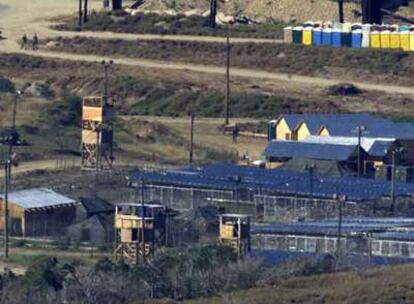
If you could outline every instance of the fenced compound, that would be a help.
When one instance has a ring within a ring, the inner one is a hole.
[[[283,234],[267,235],[252,235],[252,247],[263,250],[289,251],[296,252],[322,253],[329,254],[338,254],[338,237],[330,236],[315,236]],[[414,258],[414,238],[410,241],[388,240],[372,239],[365,235],[359,236],[347,236],[342,238],[340,242],[341,254],[367,255],[387,257],[405,257]]]

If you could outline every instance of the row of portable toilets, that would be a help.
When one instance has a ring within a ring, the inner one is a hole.
[[[414,28],[407,26],[400,26],[396,25],[390,26],[362,25],[351,25],[341,24],[334,27],[314,26],[304,26],[288,27],[284,28],[284,42],[307,45],[339,47],[367,48],[401,49],[405,51],[414,51]]]

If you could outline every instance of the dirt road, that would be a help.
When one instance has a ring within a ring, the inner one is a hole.
[[[66,53],[54,53],[43,51],[33,52],[20,50],[16,40],[20,37],[22,33],[30,33],[37,32],[42,38],[47,37],[54,37],[57,35],[74,36],[80,33],[62,33],[53,31],[48,28],[48,19],[60,15],[69,14],[76,10],[77,6],[77,0],[60,1],[48,0],[34,0],[30,1],[15,1],[18,3],[13,3],[13,7],[0,12],[0,28],[4,28],[5,35],[10,38],[0,42],[0,52],[13,53],[21,53],[40,56],[50,58],[56,58],[77,61],[99,62],[104,59],[115,59],[113,58],[105,58],[101,56],[72,54]],[[254,79],[268,80],[285,83],[287,87],[291,83],[299,84],[303,86],[322,87],[330,86],[342,82],[340,79],[330,79],[318,77],[301,76],[282,73],[268,72],[257,70],[234,68],[231,71],[232,76]],[[182,70],[197,73],[206,73],[214,75],[225,75],[225,69],[221,67],[148,60],[144,60],[128,58],[116,58],[116,63],[121,65],[160,69],[175,70]],[[414,95],[414,88],[398,86],[360,82],[353,83],[362,89],[379,91],[389,93],[409,94]],[[94,33],[89,32],[81,34],[101,38],[115,38],[114,33]],[[197,39],[203,39],[207,41],[223,40],[223,38],[215,37],[197,37]],[[90,4],[90,8],[99,8],[102,2],[94,0]],[[139,35],[119,34],[128,39],[136,39]],[[166,39],[196,39],[191,37],[179,37],[167,36]],[[158,39],[160,36],[152,35],[145,35],[146,39]],[[8,5],[8,0],[0,0],[0,5]]]

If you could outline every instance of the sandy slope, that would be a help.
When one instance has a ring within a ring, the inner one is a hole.
[[[10,39],[0,41],[0,52],[34,54],[38,56],[53,58],[59,58],[78,61],[100,61],[105,58],[101,56],[72,54],[66,53],[55,53],[44,51],[33,52],[29,51],[21,51],[16,41],[24,32],[30,35],[36,31],[41,38],[48,37],[54,37],[58,35],[71,36],[77,35],[80,33],[64,33],[53,31],[48,28],[48,19],[55,16],[73,13],[77,7],[77,0],[55,1],[57,0],[34,0],[28,1],[18,0],[14,0],[12,9],[7,10],[0,12],[0,28],[3,28],[5,35]],[[292,75],[281,73],[274,73],[248,69],[233,68],[231,72],[233,76],[236,76],[255,79],[265,79],[280,82],[284,82],[288,87],[290,82],[307,86],[317,86],[324,87],[339,83],[341,80]],[[145,68],[152,68],[174,70],[182,70],[200,73],[206,73],[218,75],[222,75],[225,73],[224,68],[221,67],[158,61],[152,60],[142,60],[130,58],[117,58],[116,63],[124,65],[137,66]],[[362,89],[374,90],[391,93],[414,94],[414,89],[410,87],[393,86],[380,84],[375,84],[359,82],[353,82]],[[161,36],[153,35],[136,35],[86,32],[81,35],[100,38],[141,39],[159,39]],[[192,37],[172,36],[168,36],[164,39],[191,40],[197,39]],[[197,37],[206,41],[224,41],[223,38],[215,37]],[[90,7],[98,9],[102,2],[95,0],[91,0]],[[0,0],[0,5],[8,5],[8,0]]]

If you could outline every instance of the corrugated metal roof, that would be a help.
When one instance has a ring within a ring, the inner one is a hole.
[[[294,158],[317,159],[324,160],[347,161],[357,150],[357,145],[351,145],[322,144],[299,141],[273,141],[269,142],[263,153],[267,158]]]
[[[179,187],[212,189],[223,190],[246,189],[262,193],[262,191],[279,195],[287,195],[310,196],[310,181],[308,172],[300,172],[276,169],[266,169],[251,167],[246,167],[227,164],[217,164],[198,167],[186,168],[175,170],[156,172],[134,171],[128,174],[127,179],[131,182],[135,182],[143,180],[149,183]],[[314,197],[331,198],[335,195],[346,195],[348,199],[356,201],[374,199],[390,195],[391,183],[387,181],[353,177],[342,177],[338,178],[326,177],[319,177],[315,176],[313,180],[313,190],[312,194]],[[414,195],[414,184],[397,182],[395,189],[395,194],[399,196]]]
[[[50,189],[44,188],[35,188],[31,189],[25,190],[9,193],[8,200],[13,203],[25,209],[43,208],[48,207],[53,207],[61,205],[73,204],[78,203],[74,200],[57,193]],[[0,194],[0,198],[4,200],[4,194]]]
[[[355,136],[355,128],[361,125],[366,126],[368,130],[364,136],[367,137],[378,137],[404,139],[414,139],[414,124],[410,123],[397,123],[389,119],[375,116],[365,113],[360,113],[330,114],[309,113],[305,114],[286,114],[279,116],[284,118],[291,129],[296,128],[301,122],[305,122],[309,129],[311,134],[315,135],[321,126],[327,127],[331,136]]]
[[[373,138],[361,137],[361,146],[369,155],[378,157],[382,157],[386,155],[389,148],[397,141],[393,138]],[[326,144],[346,145],[357,146],[358,144],[358,137],[329,136],[321,136],[311,135],[306,138],[303,142],[311,143]]]
[[[329,220],[309,221],[286,224],[258,224],[252,225],[251,230],[252,234],[290,234],[313,235],[338,235],[338,219],[327,219]],[[345,234],[363,233],[372,232],[380,232],[382,233],[403,227],[409,227],[414,228],[414,218],[381,218],[359,217],[344,217],[342,220],[341,232]]]

